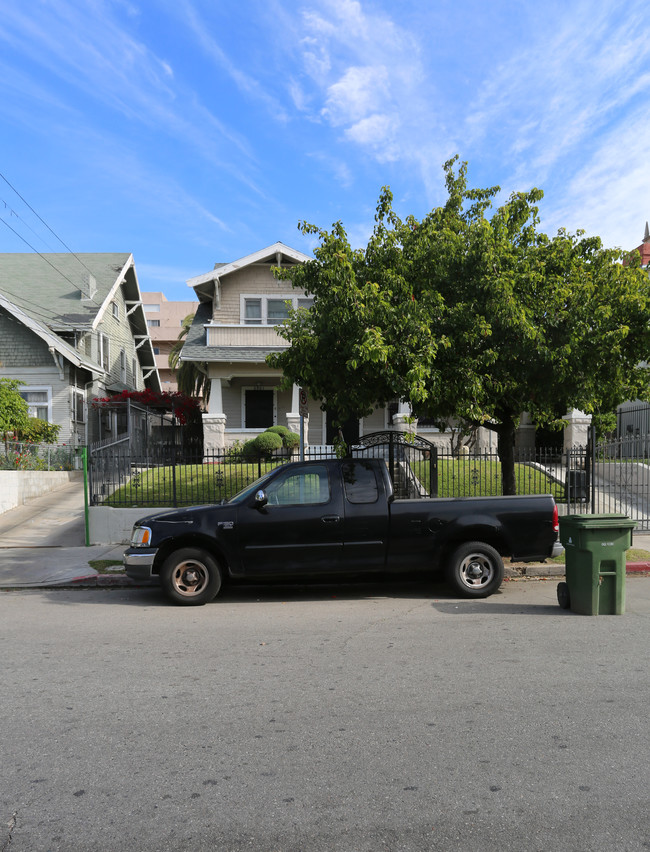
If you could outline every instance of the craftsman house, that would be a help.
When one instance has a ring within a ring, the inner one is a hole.
[[[152,346],[148,333],[133,256],[127,253],[11,253],[0,254],[0,376],[23,381],[21,392],[29,404],[30,414],[61,426],[59,441],[78,445],[91,443],[99,437],[99,417],[90,417],[92,399],[126,390],[161,389]],[[117,432],[118,424],[111,419],[117,416],[106,412],[101,426],[103,438]]]
[[[237,441],[242,442],[273,425],[284,425],[299,432],[299,388],[280,390],[281,373],[265,364],[266,356],[289,345],[274,328],[288,316],[288,306],[309,308],[312,299],[291,286],[290,282],[275,279],[272,267],[287,267],[311,260],[308,255],[278,242],[234,262],[217,264],[211,271],[187,281],[195,290],[200,303],[181,355],[182,360],[194,362],[207,373],[211,384],[208,411],[204,416],[204,437],[206,450],[228,447]],[[348,441],[367,433],[400,426],[409,412],[396,404],[390,409],[379,408],[370,417],[347,425],[345,432]],[[308,399],[309,418],[305,420],[306,444],[331,445],[333,434],[331,419],[316,400]]]

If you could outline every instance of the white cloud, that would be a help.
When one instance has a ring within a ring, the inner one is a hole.
[[[369,114],[379,109],[389,98],[390,91],[387,69],[382,66],[349,68],[339,80],[328,88],[327,98],[323,113],[331,122],[335,126],[357,122]]]

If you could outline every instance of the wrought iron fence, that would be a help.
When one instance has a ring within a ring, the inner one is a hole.
[[[77,450],[74,446],[67,444],[42,444],[8,440],[0,442],[0,470],[29,470],[56,471],[80,469],[81,465]]]
[[[583,448],[576,448],[570,451],[567,471],[568,491],[568,511],[572,513],[612,513],[623,514],[636,521],[638,530],[650,530],[650,465],[643,449],[646,441],[640,441],[636,435],[603,442]]]
[[[90,499],[93,505],[153,507],[167,507],[219,502],[230,497],[274,467],[299,458],[297,453],[281,453],[252,460],[243,456],[240,450],[205,454],[189,460],[186,454],[177,456],[173,447],[161,447],[147,456],[130,454],[128,441],[96,449],[91,453],[89,465]],[[407,442],[377,442],[351,447],[352,457],[375,457],[385,460],[398,497],[454,497],[495,496],[502,493],[501,466],[496,454],[454,455],[425,442],[420,446]],[[517,454],[516,473],[518,494],[552,493],[558,502],[566,499],[566,481],[565,470],[555,451],[538,451]],[[310,459],[334,457],[332,447],[324,446],[305,455]]]

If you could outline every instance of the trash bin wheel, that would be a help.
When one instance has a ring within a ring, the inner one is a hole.
[[[557,597],[559,605],[563,609],[568,609],[570,606],[570,597],[568,584],[565,582],[560,582],[557,587]]]

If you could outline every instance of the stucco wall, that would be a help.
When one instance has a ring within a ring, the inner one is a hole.
[[[22,505],[37,497],[62,486],[71,481],[83,479],[83,473],[79,471],[0,471],[0,514]]]
[[[120,544],[127,545],[130,540],[133,524],[138,520],[148,515],[161,513],[173,509],[159,508],[120,509],[101,506],[89,508],[89,545]]]

